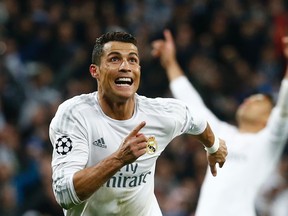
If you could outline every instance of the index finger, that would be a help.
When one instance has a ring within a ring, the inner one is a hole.
[[[165,29],[164,32],[164,37],[166,41],[170,43],[174,43],[173,37],[171,31],[167,29]]]
[[[217,175],[217,171],[216,164],[212,165],[210,163],[209,167],[210,165],[210,170],[213,176],[215,177]]]
[[[141,129],[146,125],[146,122],[144,121],[142,122],[133,129],[127,137],[132,137],[136,136]]]

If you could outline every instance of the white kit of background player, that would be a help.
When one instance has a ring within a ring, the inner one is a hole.
[[[288,77],[282,81],[278,102],[272,111],[265,128],[255,133],[242,132],[235,126],[219,120],[205,105],[198,93],[185,76],[181,76],[170,83],[170,87],[172,92],[175,97],[192,105],[197,110],[201,110],[209,121],[213,130],[218,134],[225,139],[229,152],[225,166],[219,173],[216,178],[211,175],[207,172],[202,186],[197,208],[196,216],[209,216],[213,215],[230,216],[255,216],[255,200],[259,189],[264,182],[276,167],[287,141],[288,131]],[[253,95],[253,100],[261,99],[262,95]]]
[[[214,131],[221,137],[225,139],[229,153],[224,167],[215,178],[207,172],[201,188],[200,196],[196,212],[196,216],[256,216],[255,201],[259,189],[276,167],[287,142],[288,132],[288,64],[287,66],[284,78],[282,81],[276,106],[273,109],[273,104],[271,100],[267,95],[261,94],[256,94],[249,97],[239,106],[236,115],[238,125],[236,126],[220,120],[208,109],[197,91],[192,84],[188,80],[176,59],[176,50],[172,34],[169,30],[165,30],[164,33],[165,40],[157,40],[152,43],[153,48],[152,53],[155,57],[159,57],[169,79],[171,91],[174,97],[181,100],[198,111],[201,115],[205,116]],[[288,36],[283,39],[284,56],[288,59]]]

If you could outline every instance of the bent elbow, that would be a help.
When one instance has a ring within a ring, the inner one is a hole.
[[[58,203],[63,209],[68,210],[75,206],[75,205],[77,205],[72,202],[58,202]]]
[[[53,191],[57,202],[62,208],[67,210],[73,207],[78,205],[82,202],[77,196],[74,190],[73,183],[67,179],[63,180],[65,181],[55,181],[53,185]]]
[[[57,202],[63,209],[67,210],[72,208],[80,204],[82,202],[77,199],[77,200],[71,195],[70,191],[64,190],[66,191],[56,191],[54,190],[55,197]]]

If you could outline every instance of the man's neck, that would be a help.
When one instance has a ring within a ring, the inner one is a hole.
[[[98,100],[102,110],[106,115],[113,119],[118,120],[125,120],[129,119],[133,116],[135,107],[135,100],[131,98],[125,102],[116,102],[108,101],[103,98],[99,97]]]
[[[263,129],[265,126],[258,124],[244,123],[240,123],[238,127],[239,132],[242,133],[256,133]]]

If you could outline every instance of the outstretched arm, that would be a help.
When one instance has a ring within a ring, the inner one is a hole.
[[[283,53],[286,59],[286,63],[287,62],[285,74],[281,84],[278,100],[276,106],[279,107],[281,115],[282,116],[288,117],[288,36],[282,38],[283,46]]]
[[[185,75],[178,62],[176,58],[176,48],[174,42],[173,36],[169,30],[164,30],[164,40],[157,40],[152,43],[152,55],[160,59],[161,64],[165,70],[167,76],[170,83],[170,89],[174,97],[183,101],[188,105],[196,110],[204,116],[208,120],[210,124],[213,129],[218,131],[220,127],[221,122],[206,106],[200,95]]]
[[[164,36],[165,40],[157,40],[152,43],[152,55],[155,57],[159,58],[161,62],[161,64],[166,71],[168,78],[170,82],[182,76],[184,76],[184,74],[176,59],[176,50],[173,38],[171,32],[168,30],[164,30]]]
[[[164,30],[164,36],[165,40],[157,40],[152,43],[152,56],[159,58],[163,67],[166,71],[168,78],[170,82],[170,88],[175,98],[177,98],[183,101],[187,104],[194,108],[198,113],[204,110],[207,111],[201,114],[210,121],[218,122],[218,120],[211,111],[207,109],[199,94],[185,76],[176,58],[176,50],[173,38],[171,32],[168,30]],[[204,145],[207,152],[207,158],[211,173],[215,176],[217,175],[216,163],[219,163],[220,169],[225,162],[227,154],[227,148],[224,140],[218,138],[211,129],[208,123],[207,126],[203,132],[195,137]],[[175,82],[182,82],[179,85]],[[173,86],[175,84],[175,89]]]

